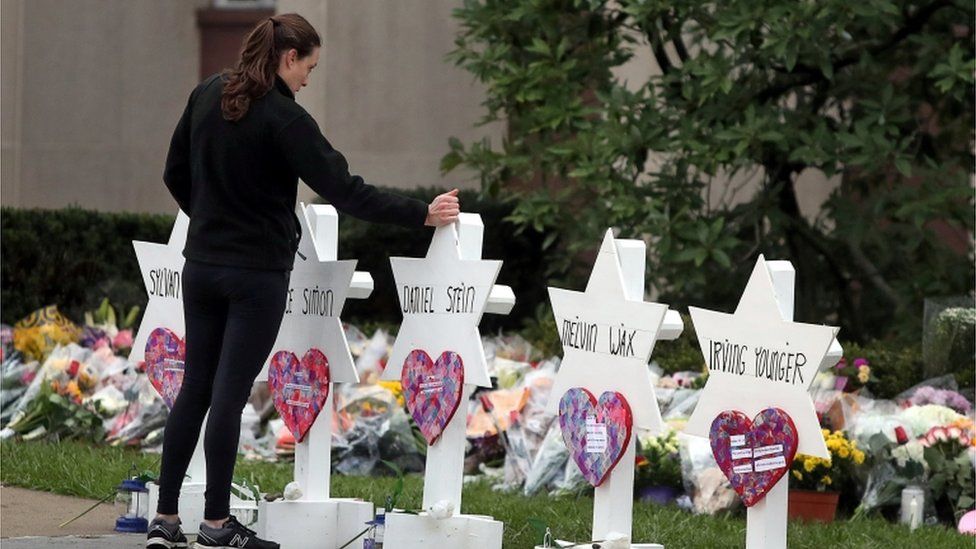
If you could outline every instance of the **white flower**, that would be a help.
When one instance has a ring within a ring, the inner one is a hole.
[[[931,404],[920,406],[912,406],[901,411],[898,418],[906,427],[910,429],[912,438],[924,435],[933,427],[951,424],[965,417],[948,407]]]
[[[428,510],[430,516],[436,519],[443,519],[451,517],[454,511],[454,504],[448,500],[440,500],[432,505]]]
[[[303,493],[299,484],[297,481],[292,481],[287,484],[284,489],[283,494],[284,499],[290,501],[294,501],[299,499],[302,497]]]

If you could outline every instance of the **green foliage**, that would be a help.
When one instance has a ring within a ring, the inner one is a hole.
[[[3,252],[0,262],[2,281],[2,322],[13,323],[42,306],[55,303],[70,318],[79,321],[91,310],[93,321],[118,315],[122,328],[137,320],[139,308],[144,308],[147,298],[131,241],[167,242],[174,217],[162,215],[104,213],[71,208],[60,210],[24,210],[4,208],[1,217]],[[519,327],[524,317],[534,315],[536,304],[547,301],[544,274],[550,256],[540,252],[545,236],[534,230],[519,230],[505,218],[513,211],[511,205],[465,190],[459,195],[465,211],[481,213],[485,226],[483,257],[505,261],[497,282],[517,289],[517,304],[509,316],[486,315],[481,327],[487,333],[502,328]],[[372,272],[375,288],[370,299],[348,301],[342,318],[353,323],[394,326],[402,319],[388,258],[392,256],[424,256],[433,230],[371,224],[343,215],[340,219],[340,258],[358,258],[358,269]],[[428,200],[441,191],[430,188],[396,192]]]
[[[49,210],[3,208],[0,212],[0,234],[3,244],[3,252],[0,256],[0,286],[2,293],[2,322],[14,323],[33,311],[46,305],[57,304],[62,312],[79,322],[85,311],[97,309],[105,296],[121,310],[129,311],[133,306],[144,306],[147,300],[131,240],[162,242],[168,240],[174,216],[121,213],[105,213],[72,208]]]
[[[140,306],[132,306],[126,314],[121,317],[121,322],[119,322],[119,317],[116,312],[115,308],[106,296],[102,301],[97,309],[93,311],[87,311],[84,316],[85,324],[89,326],[99,326],[106,325],[115,326],[120,329],[129,329],[134,326],[141,310]]]
[[[957,522],[962,515],[973,508],[976,498],[976,490],[974,484],[973,466],[967,449],[954,440],[947,440],[935,444],[925,449],[924,456],[931,472],[927,484],[941,520],[951,523]]]
[[[55,392],[47,382],[41,386],[38,396],[33,399],[23,415],[8,425],[10,429],[26,439],[46,438],[50,440],[61,440],[80,439],[93,443],[104,439],[103,416],[97,406],[82,403],[80,399],[74,400],[68,396]]]
[[[890,342],[875,341],[865,345],[859,345],[855,343],[843,343],[845,357],[863,357],[870,363],[873,380],[869,383],[868,388],[875,398],[884,399],[890,399],[923,380],[922,368],[923,368],[921,349],[919,346],[900,346]]]
[[[482,256],[487,259],[501,259],[505,261],[496,283],[509,285],[515,289],[517,300],[512,312],[508,316],[485,315],[481,324],[483,334],[518,327],[526,317],[533,315],[537,304],[547,301],[544,273],[550,257],[541,251],[545,235],[532,229],[520,230],[511,222],[506,220],[512,210],[512,205],[499,200],[486,197],[475,191],[461,191],[459,197],[463,211],[481,214],[485,226]],[[385,322],[398,324],[402,317],[388,257],[397,256],[423,257],[426,253],[433,230],[400,227],[367,223],[348,216],[340,216],[339,233],[340,239],[339,250],[340,258],[354,258],[358,260],[357,270],[369,271],[374,279],[374,291],[369,300],[351,300],[346,303],[343,315],[344,320],[356,324],[368,322]],[[392,191],[427,201],[444,190],[430,189],[396,190]]]
[[[524,318],[521,335],[546,357],[561,356],[563,351],[551,306],[547,300],[537,305],[534,315]]]
[[[654,486],[664,486],[681,490],[683,486],[678,436],[677,431],[668,429],[664,434],[643,439],[639,438],[635,471],[635,492],[645,487]]]
[[[677,339],[670,341],[659,341],[655,345],[652,357],[662,369],[664,374],[668,375],[683,371],[702,372],[705,368],[705,364],[694,328],[688,315],[681,315],[685,327],[682,333]]]
[[[564,252],[551,274],[579,285],[589,263],[582,251],[594,248],[607,225],[620,228],[623,236],[645,238],[651,249],[648,274],[663,300],[679,306],[694,303],[731,309],[757,254],[791,260],[797,269],[797,319],[840,323],[846,338],[861,341],[890,333],[917,334],[923,297],[969,293],[974,275],[971,244],[974,196],[972,185],[974,60],[971,3],[945,0],[924,3],[907,0],[797,2],[782,0],[673,3],[659,0],[468,0],[454,12],[461,25],[450,60],[472,73],[486,89],[484,123],[505,121],[508,131],[501,143],[451,140],[441,168],[465,166],[476,171],[488,194],[518,198],[509,220],[553,236],[543,242]],[[819,171],[840,183],[815,217],[801,213],[796,182],[800,173]],[[624,82],[615,71],[642,53],[656,62],[647,80]]]
[[[976,307],[950,307],[938,314],[926,331],[923,346],[926,363],[926,374],[932,376],[953,373],[960,387],[970,387],[976,378],[976,352],[973,347],[976,343]]]

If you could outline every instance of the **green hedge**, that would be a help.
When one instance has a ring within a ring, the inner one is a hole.
[[[147,299],[132,246],[132,240],[167,241],[174,217],[170,215],[95,212],[76,208],[49,210],[3,208],[0,212],[2,295],[2,322],[11,324],[43,305],[56,304],[73,319],[80,320],[84,311],[96,308],[104,296],[118,307],[144,306]],[[511,211],[511,205],[480,197],[479,193],[468,191],[460,195],[464,211],[480,213],[485,224],[483,257],[505,261],[497,282],[513,286],[517,299],[516,307],[508,317],[485,315],[482,327],[484,332],[520,327],[524,318],[533,314],[535,305],[546,300],[546,255],[540,252],[543,236],[529,231],[515,235],[515,227],[504,219]],[[375,282],[374,294],[367,300],[348,300],[343,318],[357,324],[398,324],[401,318],[388,258],[392,256],[424,256],[433,229],[413,229],[366,223],[347,216],[340,216],[340,258],[355,258],[359,260],[357,269],[371,272]],[[439,192],[430,188],[399,192],[427,200]]]
[[[2,322],[11,324],[40,307],[56,303],[64,314],[81,321],[84,310],[95,309],[103,297],[108,296],[113,304],[129,307],[133,305],[144,306],[147,299],[131,242],[137,240],[165,242],[171,230],[174,216],[121,213],[104,213],[73,208],[50,210],[3,208],[0,212],[0,241],[2,245],[0,256],[0,288],[2,303]]]

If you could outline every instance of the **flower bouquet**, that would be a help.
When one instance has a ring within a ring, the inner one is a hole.
[[[869,382],[876,381],[876,377],[872,376],[872,371],[868,360],[864,358],[855,358],[849,363],[846,358],[842,357],[832,371],[835,377],[835,388],[840,391],[849,392],[855,392],[866,386]]]
[[[676,431],[670,429],[657,436],[638,438],[638,449],[635,461],[635,496],[644,501],[651,501],[662,504],[668,503],[676,497],[682,489],[683,485],[681,469],[681,460],[679,452],[679,444]]]

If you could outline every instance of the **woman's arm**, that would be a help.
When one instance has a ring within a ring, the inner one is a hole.
[[[421,226],[428,222],[429,205],[419,200],[382,191],[364,182],[360,176],[350,174],[347,161],[323,136],[314,120],[306,114],[289,123],[277,133],[277,143],[289,164],[299,177],[316,192],[339,210],[366,221],[396,224],[406,226]]]
[[[192,94],[172,136],[163,176],[164,182],[182,211],[188,215],[190,214],[190,190],[191,180],[190,157],[190,131],[192,98]]]

